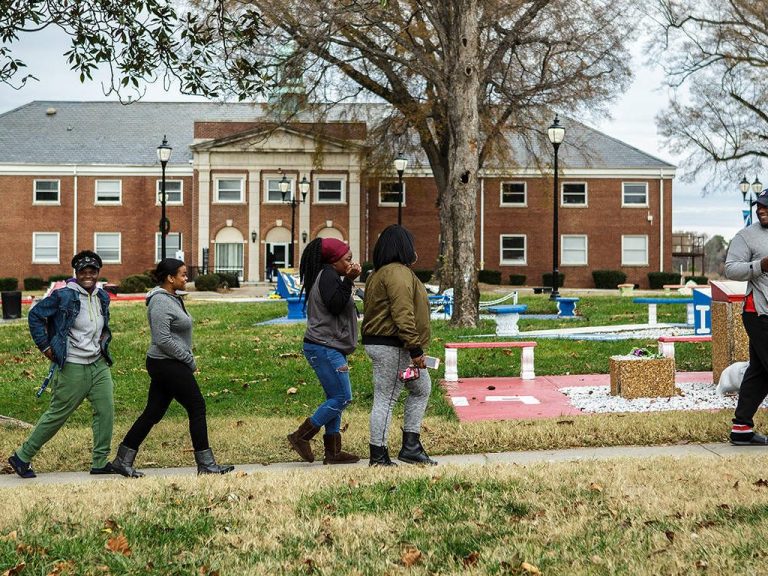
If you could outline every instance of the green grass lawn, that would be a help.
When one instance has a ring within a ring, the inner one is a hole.
[[[9,502],[0,518],[0,570],[7,574],[105,574],[246,575],[305,574],[350,575],[409,574],[652,576],[663,574],[763,574],[768,553],[768,515],[762,455],[727,458],[702,457],[544,463],[521,466],[498,465],[425,468],[401,466],[396,469],[325,467],[299,472],[275,472],[206,477],[111,479],[93,485],[28,485],[0,490],[0,497]]]
[[[213,446],[231,462],[271,462],[296,458],[286,447],[284,437],[323,400],[322,390],[301,352],[304,324],[255,325],[261,321],[285,315],[284,303],[192,303],[188,307],[195,320],[195,350],[200,371],[198,377],[207,405]],[[726,414],[703,413],[588,416],[558,420],[459,424],[439,385],[434,386],[426,421],[424,439],[435,454],[576,446],[663,443],[682,439],[708,441],[723,439]],[[149,338],[143,303],[115,303],[112,312],[116,420],[115,445],[144,407],[148,380],[143,363]],[[38,400],[34,395],[47,370],[47,361],[34,347],[25,322],[0,327],[0,414],[33,423],[48,405],[47,394]],[[536,373],[540,375],[592,373],[608,373],[610,355],[628,353],[634,346],[655,347],[656,341],[644,340],[598,342],[592,341],[541,339],[536,350]],[[82,469],[87,462],[91,419],[89,406],[86,402],[34,461],[39,470]],[[577,308],[583,319],[563,321],[521,321],[522,330],[558,326],[645,323],[647,308],[620,297],[585,296]],[[139,464],[176,465],[190,463],[189,443],[184,410],[174,403],[162,424],[143,445]],[[361,347],[350,358],[354,401],[344,415],[349,427],[344,440],[362,454],[367,454],[367,419],[372,401],[371,364]],[[486,350],[464,350],[461,356],[461,376],[506,376],[519,374],[520,351]],[[443,343],[494,331],[495,323],[483,320],[475,330],[452,328],[444,321],[434,321],[430,355],[443,356]],[[710,344],[681,344],[677,346],[677,365],[679,370],[710,370]],[[28,432],[9,428],[0,437],[0,454],[10,453]],[[555,305],[544,296],[521,298],[531,312],[552,313]],[[659,322],[684,322],[685,306],[670,306],[659,311]],[[443,367],[431,373],[436,384],[443,375]],[[392,426],[394,437],[400,432],[397,419]]]

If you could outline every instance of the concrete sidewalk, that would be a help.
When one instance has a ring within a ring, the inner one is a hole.
[[[629,446],[567,449],[563,450],[553,450],[434,456],[440,466],[476,466],[504,464],[523,465],[569,461],[602,460],[633,458],[674,457],[672,458],[693,457],[715,458],[768,453],[768,449],[756,447],[738,447],[725,443],[658,446]],[[118,475],[91,475],[87,472],[57,472],[39,474],[37,478],[24,480],[15,475],[8,474],[0,476],[0,489],[21,486],[49,484],[76,484],[111,481],[133,481]],[[320,460],[314,463],[295,462],[277,463],[268,465],[250,464],[237,464],[235,472],[256,473],[277,473],[310,471],[325,467]],[[197,472],[195,467],[178,468],[138,468],[149,477],[161,477],[192,476]],[[335,468],[363,468],[368,466],[367,458],[356,464],[340,466]]]

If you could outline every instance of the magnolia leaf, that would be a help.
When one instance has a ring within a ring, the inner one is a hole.
[[[527,573],[536,575],[540,575],[541,573],[537,566],[534,565],[527,562],[522,562],[521,567],[521,569]]]
[[[404,566],[408,567],[412,566],[420,561],[422,554],[418,548],[412,546],[406,548],[401,557],[401,561]]]
[[[121,533],[121,534],[109,539],[106,544],[106,549],[112,552],[121,554],[125,556],[131,556],[131,550],[127,539],[125,535]]]
[[[26,565],[25,561],[20,563],[13,567],[5,571],[2,576],[18,576],[22,572]]]
[[[287,389],[286,393],[290,395],[297,394],[298,390],[296,387],[291,387]]]

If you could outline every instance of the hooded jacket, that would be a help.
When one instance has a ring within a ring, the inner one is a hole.
[[[168,359],[177,360],[185,364],[194,372],[197,368],[192,351],[192,319],[186,310],[181,297],[171,293],[158,286],[151,290],[146,296],[147,314],[151,335],[151,343],[147,352],[148,357],[156,359]]]

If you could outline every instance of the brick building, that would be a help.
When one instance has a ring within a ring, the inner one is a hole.
[[[258,104],[174,103],[33,102],[0,116],[0,191],[4,213],[0,236],[0,276],[27,277],[68,273],[70,256],[80,249],[94,249],[104,258],[103,276],[112,281],[152,268],[160,255],[159,233],[161,170],[155,153],[164,136],[174,149],[166,170],[167,216],[171,224],[166,251],[171,257],[180,249],[191,268],[235,272],[248,282],[264,279],[267,254],[273,253],[279,266],[297,261],[304,244],[318,236],[334,236],[349,242],[357,258],[368,261],[378,232],[397,218],[397,175],[374,173],[368,162],[370,118],[377,105],[350,105],[333,108],[321,124],[300,116],[286,127],[269,124],[267,107]],[[622,269],[630,281],[647,287],[647,272],[670,269],[673,166],[583,125],[567,120],[566,142],[560,148],[559,222],[561,271],[570,287],[592,287],[592,269]],[[510,274],[525,274],[528,284],[541,285],[543,273],[551,271],[553,215],[551,167],[537,168],[527,147],[510,135],[510,165],[497,161],[484,166],[478,203],[477,256],[482,268],[501,271],[505,282]],[[436,192],[425,158],[411,157],[404,177],[403,222],[417,237],[421,268],[430,268],[440,253]],[[295,204],[285,203],[280,188],[284,177]],[[301,182],[309,191],[302,202]]]

